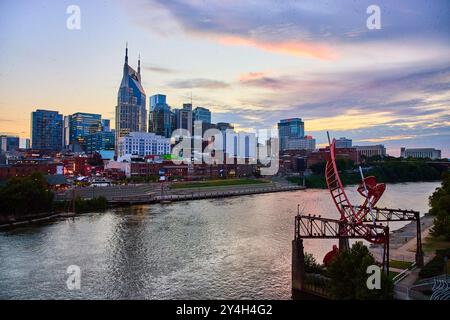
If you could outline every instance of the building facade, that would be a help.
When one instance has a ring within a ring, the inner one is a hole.
[[[425,159],[428,158],[433,160],[440,159],[441,159],[441,150],[436,149],[432,148],[419,148],[407,149],[403,147],[402,146],[400,155],[404,158],[421,158]]]
[[[175,125],[175,117],[166,101],[166,96],[161,94],[150,96],[149,126],[149,132],[168,138],[171,137],[173,129]]]
[[[110,120],[108,119],[102,119],[101,122],[101,131],[105,132],[109,132],[111,131],[110,124]]]
[[[91,154],[95,152],[108,151],[115,151],[115,132],[111,131],[107,132],[102,131],[98,132],[85,136],[85,150],[87,154]]]
[[[20,147],[20,138],[16,136],[9,136],[3,135],[1,136],[0,137],[0,152],[4,152],[17,151]]]
[[[288,143],[289,139],[299,139],[305,137],[304,122],[299,118],[292,118],[290,119],[285,119],[281,120],[278,124],[278,130],[280,145],[280,151],[288,150]]]
[[[116,107],[116,142],[118,142],[119,138],[126,136],[131,132],[146,132],[147,130],[146,97],[145,92],[141,84],[140,58],[138,62],[138,70],[136,71],[128,65],[128,47],[126,51],[122,82],[121,83],[118,94],[118,103]]]
[[[176,109],[174,110],[175,116],[175,125],[174,129],[184,129],[188,131],[189,131],[190,135],[192,135],[193,115],[192,108],[192,104],[183,104],[183,108],[181,109]]]
[[[346,137],[342,137],[338,139],[336,139],[336,148],[352,148],[352,139],[344,138]]]
[[[306,136],[302,138],[289,138],[287,141],[287,146],[285,150],[305,150],[312,151],[316,149],[316,140],[310,136]]]
[[[51,111],[39,109],[31,113],[31,141],[33,149],[53,151],[61,151],[63,144],[63,116],[56,111]]]
[[[386,149],[384,145],[371,145],[369,146],[355,146],[356,149],[360,158],[363,157],[367,158],[375,156],[385,157],[386,155]]]
[[[193,121],[202,121],[202,123],[205,123],[210,124],[211,122],[211,113],[209,109],[201,107],[198,107],[193,110]]]
[[[119,138],[118,147],[118,154],[119,158],[124,158],[133,156],[144,157],[150,155],[161,155],[170,154],[171,150],[170,139],[162,136],[157,135],[154,133],[131,132],[128,136]]]
[[[68,125],[68,130],[66,127],[64,132],[70,136],[64,140],[68,141],[68,146],[71,146],[75,151],[76,147],[74,146],[79,146],[84,152],[86,148],[86,137],[88,136],[102,131],[102,120],[100,114],[80,113],[76,113],[65,117],[65,121]]]

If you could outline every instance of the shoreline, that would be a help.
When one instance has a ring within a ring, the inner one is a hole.
[[[53,213],[30,216],[29,216],[16,220],[16,219],[5,222],[0,224],[0,230],[5,229],[13,228],[32,224],[42,222],[51,221],[58,218],[68,218],[75,217],[77,214],[70,212],[69,213],[65,212],[56,213],[52,212]]]
[[[250,195],[304,190],[307,188],[300,186],[279,186],[275,187],[271,187],[239,190],[222,190],[200,192],[200,191],[181,194],[174,194],[162,196],[146,195],[141,195],[119,198],[108,201],[109,207],[122,207],[147,204],[154,204],[158,203],[163,204],[168,204],[172,202],[208,199],[213,199],[244,196]],[[42,214],[11,219],[9,221],[0,223],[0,230],[29,225],[35,223],[50,221],[59,218],[72,218],[84,213],[62,212],[52,212],[50,213]]]

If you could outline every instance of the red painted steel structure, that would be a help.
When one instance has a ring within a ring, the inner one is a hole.
[[[341,235],[345,237],[350,230],[357,232],[359,236],[373,243],[384,243],[386,240],[382,237],[375,237],[372,229],[363,223],[366,219],[366,217],[381,197],[386,188],[384,184],[377,183],[376,178],[372,176],[366,177],[357,189],[360,194],[365,198],[364,202],[361,206],[355,207],[351,204],[346,194],[342,183],[340,179],[336,162],[336,151],[335,149],[336,141],[334,138],[330,146],[330,158],[327,162],[325,170],[325,174],[327,185],[333,200],[337,208],[341,215],[340,220],[342,224]]]

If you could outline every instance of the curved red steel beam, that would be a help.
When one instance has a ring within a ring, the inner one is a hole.
[[[346,194],[337,169],[336,160],[336,141],[334,138],[330,146],[330,157],[326,163],[325,174],[327,185],[334,203],[341,216],[340,219],[343,223],[343,227],[342,232],[346,234],[348,229],[344,227],[350,223],[358,233],[367,240],[373,243],[381,243],[384,241],[374,237],[370,229],[363,224],[363,220],[370,211],[369,202],[372,207],[378,202],[385,189],[385,184],[378,184],[375,177],[368,177],[364,179],[365,188],[363,182],[358,188],[358,192],[366,199],[357,212],[350,202]],[[366,193],[366,187],[367,189],[367,196]]]

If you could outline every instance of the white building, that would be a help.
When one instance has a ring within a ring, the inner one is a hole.
[[[344,137],[340,137],[342,138],[336,139],[336,148],[352,148],[352,139],[348,139]]]
[[[121,137],[120,136],[118,144],[118,158],[128,158],[131,156],[137,156],[142,157],[150,155],[159,155],[170,154],[171,150],[170,138],[166,138],[155,134],[156,133],[132,132],[127,136]]]
[[[303,138],[288,138],[287,141],[287,150],[305,150],[312,151],[316,149],[316,140],[310,136],[307,136]]]
[[[233,158],[244,159],[256,159],[257,145],[257,139],[255,133],[243,132],[236,132],[232,130],[226,130],[226,137],[224,140],[224,153],[226,153],[227,157]]]
[[[374,156],[379,156],[383,157],[386,156],[386,149],[384,145],[371,145],[367,146],[355,146],[356,149],[359,157],[363,156],[367,158]]]
[[[401,149],[401,157],[406,158],[410,158],[408,157],[415,158],[428,158],[433,160],[437,159],[441,159],[441,150],[436,149],[432,148],[421,148],[407,149],[403,147]]]

